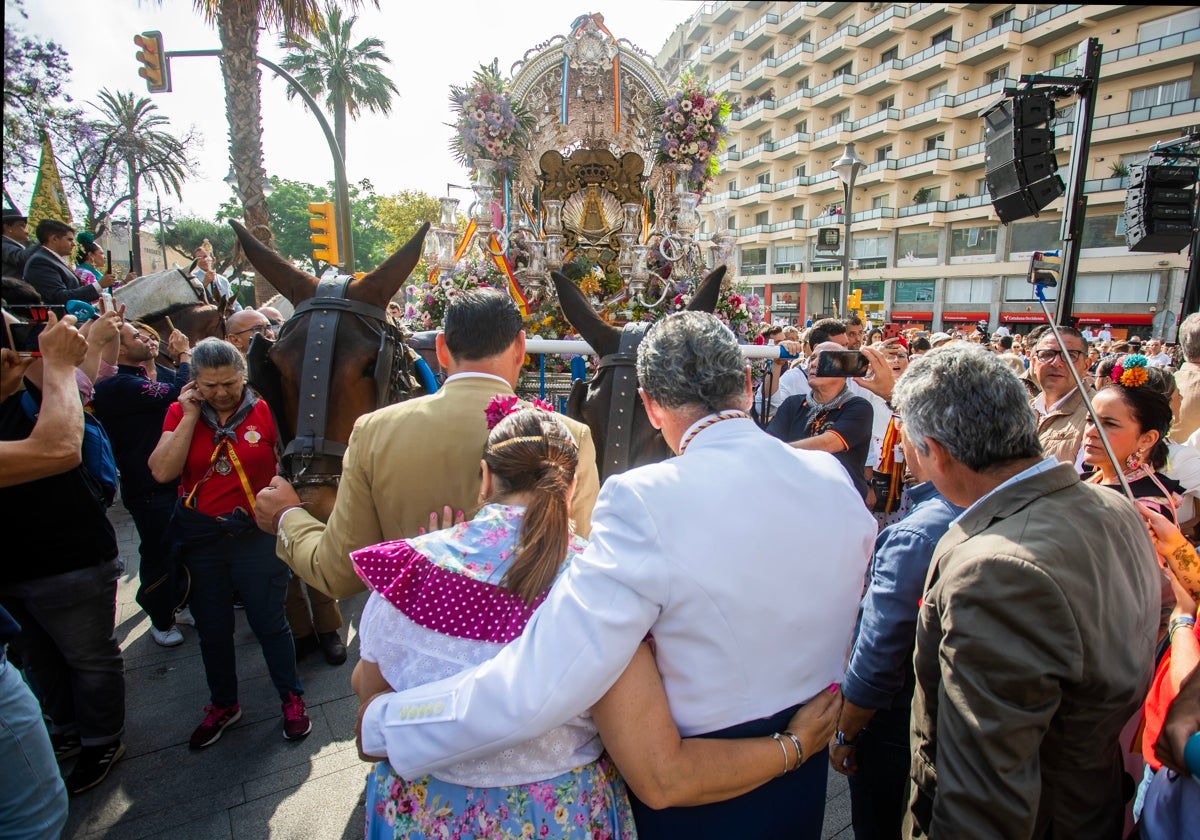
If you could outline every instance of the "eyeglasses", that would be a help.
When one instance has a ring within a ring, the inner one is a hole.
[[[271,324],[259,324],[243,330],[230,333],[234,335],[241,335],[247,333],[258,333],[260,334],[266,331],[274,331],[275,327]]]
[[[1056,349],[1040,349],[1035,351],[1035,355],[1039,362],[1047,364],[1051,363],[1057,358],[1062,356],[1064,351]],[[1077,362],[1084,356],[1083,351],[1073,349],[1069,349],[1065,351],[1072,362]]]
[[[273,329],[277,329],[278,327],[282,326],[283,322],[282,320],[277,320],[271,319],[269,322],[269,328]]]

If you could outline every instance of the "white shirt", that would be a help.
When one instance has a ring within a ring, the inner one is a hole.
[[[828,453],[799,451],[767,435],[749,419],[729,419],[702,428],[679,457],[610,477],[601,489],[593,514],[589,547],[557,581],[521,636],[492,659],[455,677],[372,701],[363,718],[362,741],[366,754],[387,754],[396,772],[408,779],[445,765],[501,750],[539,735],[593,705],[617,679],[648,630],[655,634],[657,662],[674,719],[685,738],[768,716],[810,698],[842,676],[876,526],[839,462]],[[780,554],[780,545],[798,547]]]
[[[1149,366],[1167,367],[1171,366],[1173,362],[1172,356],[1164,352],[1159,353],[1148,357],[1148,362]]]
[[[1101,329],[1097,335],[1099,340],[1104,341],[1112,341],[1112,334],[1110,330],[1106,329]]]
[[[1055,468],[1061,463],[1055,458],[1051,456],[1046,458],[1023,471],[1011,477],[978,499],[951,522],[951,526],[958,522],[988,498],[1003,489],[1018,482]]]
[[[795,395],[805,395],[812,392],[803,366],[797,365],[783,372],[779,377],[777,389],[772,395],[770,401],[771,414],[774,415],[786,398]],[[755,394],[754,403],[756,407],[762,405],[762,386],[760,385]]]

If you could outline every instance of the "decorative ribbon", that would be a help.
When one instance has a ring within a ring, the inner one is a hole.
[[[541,239],[542,233],[541,225],[538,219],[538,215],[530,205],[523,195],[518,195],[518,200],[527,221],[537,237]]]
[[[619,48],[612,61],[612,93],[614,105],[614,131],[619,133],[621,116],[620,53]],[[564,125],[568,124],[569,75],[570,71],[568,55],[564,49],[562,72],[560,123]],[[581,30],[589,20],[594,20],[598,28],[608,36],[615,45],[616,39],[600,19],[599,12],[591,15],[579,15],[572,24],[569,38],[576,38]]]

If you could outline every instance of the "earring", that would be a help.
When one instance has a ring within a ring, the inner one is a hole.
[[[1141,465],[1141,454],[1139,451],[1135,451],[1128,456],[1125,463],[1127,473],[1138,469]]]

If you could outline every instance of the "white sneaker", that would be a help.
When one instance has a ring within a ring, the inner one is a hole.
[[[189,607],[185,607],[175,612],[175,623],[179,625],[195,626],[195,621]]]
[[[151,633],[155,642],[159,645],[165,647],[172,647],[177,646],[183,643],[184,638],[180,630],[174,625],[166,631],[161,631],[151,625]]]

